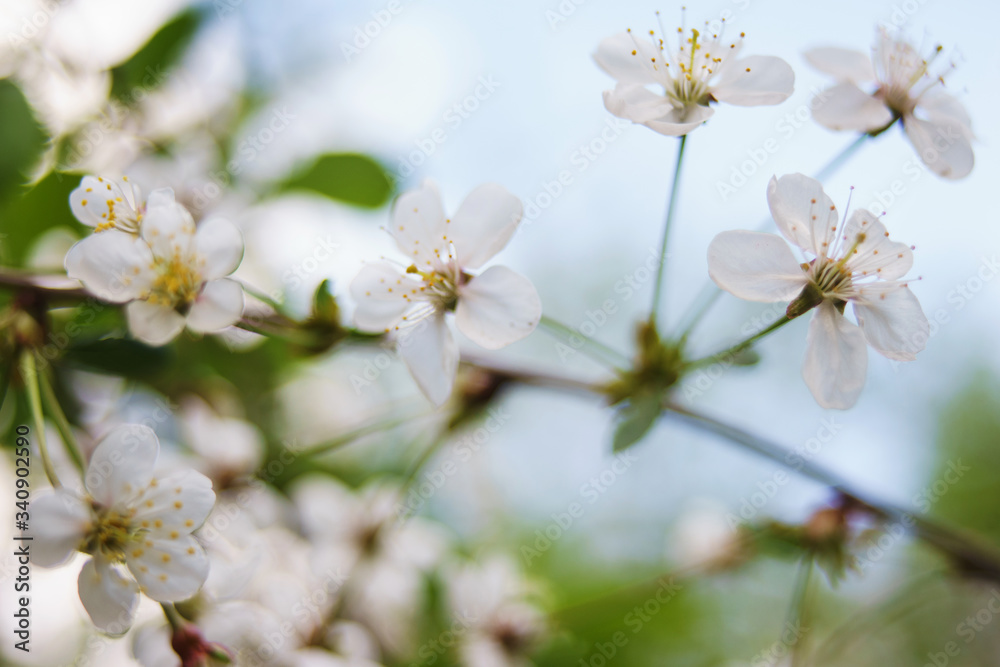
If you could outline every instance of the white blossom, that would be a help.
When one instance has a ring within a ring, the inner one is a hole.
[[[541,301],[531,281],[504,266],[493,266],[475,275],[469,272],[480,268],[508,243],[522,217],[521,202],[499,185],[486,184],[469,194],[452,219],[445,216],[438,188],[428,180],[419,189],[402,194],[395,203],[390,231],[407,262],[399,264],[385,259],[365,265],[351,284],[351,292],[357,303],[354,319],[360,330],[397,334],[400,351],[419,387],[431,401],[440,406],[450,395],[459,359],[459,349],[444,316],[453,311],[458,329],[475,343],[487,349],[499,349],[532,333],[541,316]]]
[[[526,655],[545,631],[545,618],[538,606],[531,601],[532,590],[509,559],[494,555],[480,564],[465,564],[448,571],[448,597],[452,615],[464,628],[459,649],[462,664],[468,667],[516,667],[530,665]]]
[[[100,298],[115,303],[128,303],[126,310],[130,331],[137,338],[154,346],[170,342],[185,326],[198,333],[217,331],[233,324],[242,316],[243,292],[239,283],[226,277],[238,267],[243,255],[243,238],[234,224],[219,218],[206,220],[196,227],[190,213],[174,201],[172,190],[155,190],[146,202],[145,210],[133,209],[139,229],[138,235],[119,228],[107,228],[80,241],[67,252],[65,264],[68,275],[81,281],[88,290]]]
[[[629,30],[602,41],[594,57],[598,65],[617,80],[616,88],[604,93],[605,107],[614,115],[646,126],[662,134],[676,136],[686,135],[714,114],[711,102],[722,102],[739,106],[776,105],[787,99],[794,90],[794,73],[789,65],[780,58],[768,56],[751,56],[740,58],[744,34],[729,39],[723,31],[703,34],[696,29],[691,29],[689,37],[679,28],[676,46],[669,44],[670,36],[661,26],[661,37],[651,30],[647,38]]]
[[[171,602],[192,598],[208,576],[208,560],[204,550],[191,533],[201,525],[216,502],[210,479],[190,470],[154,478],[154,468],[160,447],[154,432],[144,425],[125,425],[114,428],[94,450],[84,479],[86,492],[82,497],[62,487],[40,495],[32,502],[32,561],[39,566],[52,567],[62,564],[78,549],[93,556],[82,568],[78,581],[80,598],[96,627],[113,635],[125,632],[132,625],[140,591],[156,601]]]
[[[742,299],[764,302],[790,301],[789,316],[795,316],[816,307],[809,331],[803,376],[818,403],[823,407],[845,409],[854,405],[864,385],[867,366],[866,343],[888,358],[900,361],[912,361],[928,340],[929,324],[904,277],[914,262],[910,246],[891,241],[883,223],[866,209],[858,209],[841,225],[836,208],[817,181],[797,173],[770,180],[767,203],[783,237],[806,253],[806,262],[799,263],[783,238],[771,234],[746,231],[722,232],[711,242],[708,253],[709,273],[718,286]],[[857,326],[844,315],[847,302],[852,304]]]
[[[813,66],[836,79],[839,83],[817,95],[813,105],[813,115],[816,121],[830,129],[876,133],[900,118],[906,134],[924,163],[941,177],[958,180],[969,174],[974,164],[971,123],[969,116],[958,100],[943,91],[946,70],[932,72],[932,64],[942,51],[940,45],[929,58],[924,58],[913,46],[882,28],[871,58],[861,52],[828,46],[811,50],[804,55]]]

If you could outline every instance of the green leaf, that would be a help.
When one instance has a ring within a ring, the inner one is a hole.
[[[0,117],[3,121],[0,125],[0,145],[3,149],[0,159],[0,201],[5,201],[16,195],[18,188],[29,181],[29,172],[39,159],[45,147],[46,135],[36,120],[30,107],[19,88],[7,79],[0,82]]]
[[[387,171],[376,161],[368,156],[357,154],[327,154],[320,157],[308,167],[297,172],[278,186],[278,192],[297,190],[305,190],[317,193],[335,200],[363,207],[376,208],[383,205],[388,201],[393,189],[393,182]]]
[[[196,10],[189,10],[179,15],[163,27],[137,52],[126,62],[112,69],[112,97],[126,104],[138,101],[140,97],[158,87],[186,48],[200,24],[201,16]]]
[[[67,364],[99,372],[136,379],[147,379],[169,368],[174,361],[175,355],[170,347],[151,347],[130,339],[102,339],[73,345],[66,350],[65,359]]]
[[[314,293],[313,300],[312,319],[316,321],[331,324],[338,326],[340,321],[339,308],[335,298],[330,291],[330,279],[324,279],[319,285]]]
[[[51,173],[21,196],[15,196],[0,204],[0,263],[9,266],[21,266],[31,246],[42,233],[54,227],[67,226],[83,234],[88,229],[76,221],[69,206],[69,193],[79,185],[79,176]]]
[[[613,441],[613,452],[620,452],[632,446],[646,435],[661,413],[661,396],[657,393],[648,393],[632,397],[628,405],[619,411]]]

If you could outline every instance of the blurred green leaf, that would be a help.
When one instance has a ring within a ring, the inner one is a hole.
[[[294,174],[278,186],[278,192],[297,190],[305,190],[314,192],[336,200],[363,207],[375,208],[383,205],[388,201],[393,189],[392,180],[387,171],[374,159],[361,154],[327,154],[320,157],[308,167]]]
[[[0,161],[0,201],[5,201],[17,194],[18,187],[28,182],[29,172],[43,152],[46,140],[45,133],[36,121],[31,109],[19,88],[7,79],[0,82],[0,117],[3,121],[0,125],[0,146],[4,147]]]
[[[0,204],[0,263],[9,266],[21,266],[31,246],[42,233],[57,226],[68,226],[82,233],[88,229],[76,221],[71,212],[68,199],[70,192],[79,184],[79,177],[65,174],[51,173],[21,196],[15,196]]]
[[[190,42],[200,23],[201,16],[197,11],[189,10],[179,15],[163,27],[137,52],[126,62],[112,69],[112,81],[111,96],[127,104],[138,101],[140,95],[147,93],[161,84],[167,73],[175,64]]]
[[[131,339],[102,339],[72,345],[66,350],[65,359],[68,364],[94,371],[136,379],[145,379],[165,370],[174,362],[174,355],[169,347],[151,347]]]
[[[911,499],[914,510],[919,513],[927,512],[969,529],[1000,543],[1000,485],[996,484],[1000,468],[1000,382],[994,377],[982,373],[974,377],[968,386],[952,400],[942,412],[937,441],[941,458],[936,469]]]
[[[646,435],[660,414],[661,408],[661,396],[657,393],[646,393],[631,397],[629,404],[619,411],[613,441],[613,452],[620,452],[632,446]]]
[[[339,308],[335,298],[331,292],[331,283],[329,279],[324,279],[318,286],[313,295],[313,301],[312,318],[318,321],[329,323],[335,325],[339,325]]]

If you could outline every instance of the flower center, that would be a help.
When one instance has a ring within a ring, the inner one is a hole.
[[[113,562],[120,562],[124,561],[126,551],[130,544],[140,540],[142,531],[134,526],[130,515],[123,515],[116,510],[101,508],[92,502],[93,516],[93,523],[90,531],[79,550],[89,554],[95,554],[99,552],[107,557]]]
[[[660,53],[660,57],[653,57],[643,65],[652,70],[654,77],[664,82],[665,95],[681,107],[691,105],[707,106],[713,100],[709,87],[709,81],[722,67],[729,54],[737,50],[737,42],[731,42],[727,46],[722,37],[725,25],[723,20],[721,29],[709,38],[693,27],[690,31],[690,37],[684,38],[685,30],[681,27],[677,28],[678,44],[672,66],[667,60],[667,46],[663,38],[657,38],[654,30],[649,31],[654,50]],[[639,58],[642,51],[636,40],[636,49],[631,52]],[[661,33],[667,34],[661,23]],[[741,33],[740,38],[745,37],[745,33]]]
[[[454,274],[438,271],[421,271],[415,265],[411,265],[405,270],[409,274],[414,274],[420,277],[424,284],[419,288],[422,298],[428,301],[439,311],[454,310],[457,305],[458,297],[458,284],[463,281],[464,274],[458,273]]]
[[[167,259],[156,258],[152,267],[157,274],[146,299],[150,304],[165,305],[178,310],[182,310],[188,307],[197,298],[203,283],[200,273],[195,268],[189,258],[181,256],[180,252],[175,252],[171,258]]]
[[[874,96],[882,100],[898,117],[912,114],[921,96],[936,85],[944,83],[944,71],[934,76],[930,71],[931,66],[944,49],[941,45],[936,46],[933,53],[927,58],[922,58],[916,50],[904,41],[893,39],[884,32],[877,47],[875,61],[880,85]],[[922,80],[926,84],[920,90],[913,90]]]

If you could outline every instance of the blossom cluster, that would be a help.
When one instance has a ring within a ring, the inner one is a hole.
[[[522,666],[549,628],[539,590],[500,552],[475,560],[462,556],[456,537],[440,523],[402,512],[411,479],[371,478],[353,488],[320,469],[273,484],[261,482],[271,444],[256,426],[189,394],[169,432],[185,447],[162,446],[150,427],[110,422],[87,431],[93,438],[77,483],[59,484],[33,499],[33,562],[48,568],[83,560],[77,582],[79,597],[95,628],[113,636],[132,631],[132,652],[143,666],[206,664],[219,657],[252,666],[375,665],[433,654],[418,638],[431,580],[446,582],[439,604],[461,624],[458,658],[474,667]],[[891,237],[882,217],[862,209],[840,211],[818,180],[795,172],[771,178],[765,196],[777,233],[742,230],[720,232],[707,247],[707,278],[739,300],[787,304],[783,319],[729,349],[740,353],[770,332],[811,312],[802,371],[806,386],[821,408],[848,409],[858,401],[866,381],[869,347],[893,361],[913,361],[929,339],[929,323],[910,287],[914,248]],[[541,298],[530,278],[492,261],[514,238],[524,215],[520,199],[497,183],[479,185],[449,216],[436,183],[428,180],[396,197],[385,229],[399,250],[394,257],[369,258],[349,284],[354,322],[340,323],[338,305],[318,299],[330,321],[296,321],[273,309],[298,334],[334,330],[329,348],[348,334],[378,338],[394,346],[420,391],[438,409],[454,401],[465,343],[494,352],[525,339],[545,322]],[[65,274],[102,302],[122,305],[131,337],[151,346],[166,346],[184,333],[220,334],[235,326],[257,331],[246,319],[244,284],[233,277],[244,259],[242,228],[222,217],[200,217],[166,186],[144,194],[128,177],[86,176],[68,198],[72,214],[91,231],[65,253]],[[794,92],[795,73],[781,58],[743,54],[744,34],[678,29],[675,45],[663,29],[641,36],[629,30],[600,42],[593,59],[616,83],[602,98],[609,113],[680,141],[678,171],[686,137],[712,119],[717,103],[740,107],[781,104]],[[922,160],[940,177],[952,180],[968,176],[974,164],[970,118],[956,98],[942,92],[945,74],[933,71],[940,49],[927,59],[896,35],[882,30],[871,56],[838,48],[812,49],[805,58],[836,82],[819,96],[813,118],[825,128],[876,137],[898,123]],[[683,374],[711,357],[690,359],[687,335],[660,339],[655,302],[649,320],[641,324],[635,368],[615,368],[616,378],[590,386],[625,411],[652,405],[636,437],[648,430]],[[737,562],[742,555],[726,533],[715,553],[713,564]],[[168,622],[147,620],[140,615],[142,596],[162,604]],[[489,401],[502,374],[489,369],[476,400]],[[440,431],[446,434],[469,415],[461,412]]]

